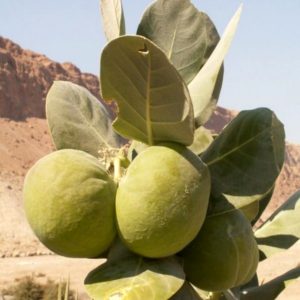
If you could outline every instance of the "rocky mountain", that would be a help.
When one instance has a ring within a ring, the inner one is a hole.
[[[9,118],[15,120],[23,120],[29,117],[45,118],[45,97],[51,85],[54,80],[67,80],[83,86],[89,89],[98,98],[99,92],[98,78],[91,74],[83,73],[74,65],[68,62],[60,64],[51,60],[45,56],[28,50],[24,50],[18,45],[8,39],[0,37],[0,117],[5,118]]]
[[[0,37],[0,165],[0,257],[17,256],[25,256],[49,253],[46,249],[41,246],[33,236],[25,220],[22,204],[22,195],[21,190],[25,174],[35,161],[53,150],[52,144],[45,118],[45,97],[54,80],[68,80],[88,88],[99,99],[99,82],[97,77],[91,74],[82,73],[77,67],[70,63],[57,63],[44,56],[22,48],[10,40]],[[271,205],[271,211],[275,208],[300,187],[300,145],[286,144],[286,161],[282,172],[278,180],[274,196]],[[219,107],[207,126],[217,132],[221,130],[236,114],[236,112]]]

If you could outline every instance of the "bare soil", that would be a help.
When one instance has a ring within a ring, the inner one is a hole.
[[[89,299],[85,291],[83,282],[86,275],[93,269],[106,261],[102,259],[77,259],[61,257],[61,256],[52,255],[50,256],[16,257],[4,258],[0,259],[0,290],[15,282],[19,278],[29,275],[34,276],[39,282],[44,283],[49,279],[56,281],[70,279],[70,284],[71,288],[77,291],[80,300]],[[277,254],[267,260],[262,262],[257,270],[260,284],[266,283],[276,277],[300,265],[300,242],[297,242],[292,248],[285,252]],[[280,295],[277,299],[282,300],[298,300],[300,293],[300,278],[291,283]]]
[[[84,288],[84,279],[89,272],[105,261],[102,259],[82,259],[68,258],[52,255],[50,256],[17,257],[4,258],[0,259],[0,295],[2,290],[21,278],[29,275],[36,279],[39,283],[46,283],[48,279],[52,279],[55,282],[70,280],[70,288],[77,292],[80,300],[90,299],[87,295]]]
[[[260,263],[257,272],[260,284],[266,283],[296,267],[300,266],[300,240],[295,245],[288,250],[274,255],[268,259]],[[300,300],[300,277],[297,280],[290,282],[286,289],[275,299],[282,300]]]

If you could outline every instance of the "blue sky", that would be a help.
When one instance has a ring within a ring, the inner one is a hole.
[[[294,0],[245,0],[243,12],[239,28],[229,54],[225,60],[225,76],[219,104],[225,107],[237,110],[248,109],[262,106],[272,108],[285,126],[288,141],[300,143],[300,128],[299,124],[300,104],[299,90],[300,86],[300,1]],[[99,74],[99,59],[101,51],[105,44],[105,40],[102,30],[98,0],[54,0],[50,1],[24,0],[0,0],[0,35],[12,39],[23,47],[45,54],[50,58],[60,62],[69,61],[75,63],[82,71]],[[221,35],[229,20],[241,2],[234,0],[193,0],[192,2],[200,9],[208,14],[215,23]],[[135,1],[129,0],[123,0],[127,30],[131,34],[135,33],[139,20],[145,8],[152,1],[142,0]]]

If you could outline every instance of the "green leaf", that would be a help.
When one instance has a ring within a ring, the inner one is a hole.
[[[256,216],[251,222],[252,226],[254,226],[259,219],[260,219],[262,215],[272,198],[275,187],[275,183],[270,190],[270,191],[265,194],[265,196],[259,200],[259,207],[258,212]]]
[[[117,118],[112,125],[116,131],[125,137],[137,140],[150,145],[156,144],[160,142],[177,142],[186,145],[190,145],[193,141],[194,126],[193,115],[193,108],[187,88],[184,82],[174,67],[168,60],[164,53],[154,44],[149,40],[140,36],[125,36],[114,40],[108,44],[102,52],[101,63],[101,88],[103,98],[109,101],[113,99],[117,101],[119,110]]]
[[[276,278],[260,286],[252,288],[242,291],[240,299],[243,300],[255,300],[259,299],[268,300],[274,300],[287,285],[291,280],[296,279],[300,277],[300,267],[296,267],[296,268],[291,270]]]
[[[195,130],[194,136],[194,140],[192,145],[188,147],[191,151],[198,155],[204,152],[212,142],[213,140],[213,136],[209,130],[201,126]],[[134,140],[133,140],[130,145],[129,149],[128,150],[128,157],[131,162],[141,151],[145,150],[149,146],[145,144]]]
[[[205,64],[201,69],[194,79],[190,82],[188,86],[192,100],[194,108],[194,114],[197,125],[203,125],[208,120],[212,113],[217,102],[217,99],[215,98],[214,91],[216,84],[218,80],[218,75],[223,62],[226,55],[228,51],[236,31],[239,21],[242,9],[241,5],[232,18],[227,27],[221,39],[216,47]]]
[[[278,208],[264,224],[255,232],[255,236],[260,250],[264,253],[265,257],[268,257],[291,247],[294,243],[298,241],[300,237],[300,189],[286,201],[282,206]]]
[[[130,145],[129,149],[128,150],[128,159],[131,161],[133,161],[137,155],[141,153],[144,150],[149,147],[148,145],[137,141],[133,140]]]
[[[210,131],[210,130],[207,129],[201,126],[202,127],[197,128],[194,133],[194,140],[192,145],[188,147],[188,148],[196,154],[199,155],[204,152],[213,141],[213,137]]]
[[[222,292],[221,298],[218,299],[223,300],[240,300],[239,293],[239,287],[235,288],[229,290],[226,290]]]
[[[121,146],[121,138],[113,132],[110,117],[106,109],[101,102],[86,89],[73,83],[65,81],[55,81],[48,93],[46,100],[46,112],[48,123],[53,141],[55,145],[56,149],[75,149],[85,151],[97,157],[99,148],[117,148]]]
[[[188,0],[158,0],[148,7],[144,14],[137,30],[137,34],[144,36],[151,40],[163,50],[179,72],[187,84],[193,79],[205,63],[219,41],[219,35],[213,23],[205,13],[201,12]]]
[[[252,226],[254,226],[261,216],[271,199],[273,194],[274,189],[274,185],[269,192],[263,195],[254,195],[249,197],[245,196],[234,196],[224,195],[227,197],[224,197],[225,201],[230,202],[235,208],[239,208],[250,222]]]
[[[144,299],[155,300],[168,299],[178,291],[184,283],[185,276],[181,266],[174,258],[168,258],[152,260],[136,256],[137,257],[130,257],[117,261],[108,261],[88,274],[85,280],[85,286],[89,296],[96,300],[105,299],[112,299],[135,300]]]
[[[114,241],[110,248],[107,256],[107,260],[111,262],[116,261],[118,261],[117,262],[121,260],[126,259],[133,257],[136,257],[137,255],[129,250],[123,243],[119,237],[117,237]]]
[[[110,41],[120,36],[125,34],[125,23],[122,5],[122,1],[120,0],[101,0],[100,4],[104,30],[107,40],[108,41]]]
[[[183,286],[181,288],[175,295],[170,298],[170,300],[201,300],[203,299],[196,291],[188,282],[185,282]]]
[[[284,162],[284,151],[285,147],[284,138],[284,131],[282,123],[278,120],[273,112],[265,108],[260,108],[252,110],[240,112],[236,118],[230,123],[225,128],[205,152],[201,156],[202,160],[208,165],[211,174],[212,182],[212,195],[217,199],[224,197],[237,208],[241,208],[263,198],[271,190]]]
[[[256,217],[259,211],[259,201],[256,201],[242,207],[241,210],[242,212],[249,221],[252,222]]]

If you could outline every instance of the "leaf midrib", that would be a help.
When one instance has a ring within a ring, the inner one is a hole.
[[[265,129],[245,142],[235,147],[229,151],[225,153],[221,156],[214,159],[211,161],[205,163],[209,166],[210,166],[213,164],[218,162],[236,151],[237,151],[241,148],[242,148],[253,141],[261,135],[265,134],[264,133],[273,129],[276,129],[280,127],[280,125],[279,125],[272,127],[272,126]]]
[[[172,53],[173,55],[173,50],[175,43],[176,35],[177,33],[178,21],[177,21],[173,35],[171,42],[170,48],[168,54],[168,58],[171,62]]]
[[[98,132],[95,127],[91,125],[88,121],[86,117],[78,107],[77,106],[75,107],[79,113],[82,117],[86,125],[93,130],[96,136],[100,138],[101,141],[105,144],[108,149],[111,149],[111,147],[105,140]]]
[[[150,95],[150,91],[151,73],[151,62],[150,53],[148,53],[146,57],[147,57],[148,66],[147,71],[147,75],[146,94],[146,125],[147,131],[148,143],[149,145],[153,145],[153,135],[151,123],[151,109],[150,100],[151,102]]]

